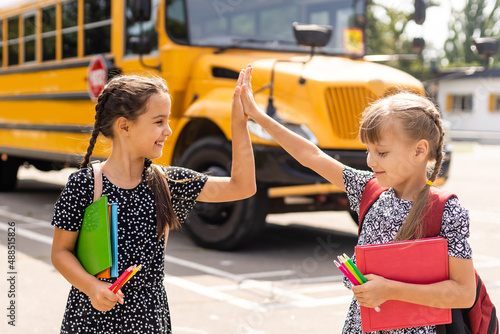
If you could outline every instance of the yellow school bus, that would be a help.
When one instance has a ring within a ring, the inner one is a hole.
[[[167,79],[173,101],[171,122],[173,134],[166,143],[160,163],[184,166],[215,175],[228,175],[231,156],[230,107],[238,72],[250,62],[255,67],[253,85],[257,102],[282,124],[316,144],[328,154],[353,167],[366,168],[365,148],[357,138],[358,117],[366,105],[377,98],[402,88],[424,94],[423,85],[410,75],[389,67],[367,61],[364,57],[365,0],[278,0],[256,1],[228,0],[42,0],[24,1],[0,10],[0,190],[11,191],[15,188],[18,167],[25,162],[45,171],[77,166],[87,147],[94,119],[94,98],[107,79],[118,74],[155,74]],[[221,204],[198,203],[187,223],[187,230],[195,242],[205,247],[228,249],[242,245],[263,228],[267,214],[327,210],[349,210],[346,196],[315,173],[299,164],[278,146],[258,124],[249,121],[256,161],[258,193],[248,200]],[[110,144],[103,140],[96,147],[93,159],[106,159]],[[449,162],[449,151],[444,169],[446,175]]]

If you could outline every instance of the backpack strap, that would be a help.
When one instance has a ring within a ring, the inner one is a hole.
[[[442,217],[443,217],[444,209],[448,200],[453,197],[458,197],[454,194],[440,188],[432,187],[430,189],[429,199],[425,210],[423,219],[424,229],[424,237],[435,237],[439,235],[441,231]]]
[[[101,162],[99,161],[91,161],[91,166],[93,170],[94,176],[94,193],[93,202],[94,202],[100,198],[102,194],[102,169]]]
[[[385,187],[380,186],[376,178],[370,179],[366,185],[361,197],[359,210],[358,238],[362,228],[363,219],[367,212],[373,204],[379,197],[383,192],[389,189]]]
[[[100,161],[92,161],[91,166],[93,170],[94,176],[94,196],[93,200],[94,202],[101,197],[102,193],[102,166]],[[166,178],[162,178],[163,181],[166,187],[169,198],[171,198],[171,196],[168,184],[166,180]],[[160,175],[165,175],[165,173],[160,169],[158,165],[153,165],[153,168],[155,168],[159,171]]]
[[[429,200],[425,211],[423,220],[424,228],[424,237],[434,237],[439,235],[441,230],[442,217],[446,203],[451,197],[456,197],[456,195],[445,190],[434,187],[430,187],[430,191]],[[383,193],[390,188],[380,186],[376,178],[372,178],[367,183],[361,197],[359,211],[359,219],[358,238],[361,231],[363,220],[367,212],[373,204],[379,197]]]

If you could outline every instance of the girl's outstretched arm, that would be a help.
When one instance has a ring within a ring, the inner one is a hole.
[[[55,227],[52,246],[51,258],[53,265],[66,279],[73,286],[87,295],[90,299],[93,307],[100,311],[107,311],[113,308],[117,302],[123,304],[123,294],[121,290],[116,294],[108,289],[111,284],[102,281],[86,272],[74,254],[76,242],[78,236],[78,232],[68,231]]]
[[[343,179],[343,164],[327,155],[314,144],[289,130],[270,117],[258,107],[254,99],[251,86],[251,77],[252,67],[248,64],[243,82],[241,97],[245,113],[261,126],[267,132],[292,156],[301,164],[311,169],[345,192],[345,187]]]
[[[255,165],[253,151],[250,136],[248,132],[247,125],[248,116],[243,112],[243,108],[240,97],[241,87],[245,72],[243,69],[240,73],[233,96],[231,120],[232,146],[232,165],[230,177],[209,177],[196,201],[211,202],[218,202],[233,201],[248,198],[255,194],[256,190]]]

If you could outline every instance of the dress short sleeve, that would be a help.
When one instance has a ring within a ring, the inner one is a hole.
[[[467,209],[463,208],[456,197],[451,197],[446,203],[443,213],[440,236],[445,237],[448,242],[448,255],[459,258],[472,259],[472,251],[467,239],[470,235],[469,230],[470,219],[469,218],[469,213]]]
[[[51,224],[58,228],[70,231],[80,231],[84,213],[87,206],[91,204],[93,199],[94,179],[93,174],[89,168],[83,168],[71,174],[66,185],[54,206],[54,215]]]
[[[358,170],[344,165],[343,174],[343,179],[351,209],[359,214],[359,208],[362,194],[369,180],[373,178],[374,176],[373,172]]]
[[[163,167],[163,168],[167,175],[167,180],[171,194],[173,209],[180,223],[184,222],[190,212],[194,207],[198,196],[201,192],[208,178],[207,174],[200,173],[190,169],[181,167]]]

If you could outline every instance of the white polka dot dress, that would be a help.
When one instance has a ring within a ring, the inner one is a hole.
[[[103,175],[103,194],[107,194],[109,203],[118,203],[118,272],[121,273],[133,264],[142,264],[142,268],[122,289],[125,296],[123,305],[117,303],[110,311],[100,312],[92,307],[89,297],[74,287],[70,291],[61,329],[61,333],[100,333],[171,333],[171,324],[166,292],[163,285],[164,273],[164,237],[159,241],[156,229],[156,214],[154,196],[146,181],[147,168],[145,167],[141,183],[133,189],[123,189],[114,185]],[[93,170],[87,167],[70,175],[68,182],[55,205],[52,225],[68,231],[80,231],[84,210],[92,202],[94,185]],[[172,198],[173,208],[180,222],[183,222],[192,208],[207,179],[206,175],[182,167],[166,167],[167,178]],[[174,182],[174,180],[185,180],[185,182]],[[105,281],[114,282],[114,278]]]
[[[366,213],[357,245],[368,245],[392,242],[407,216],[412,206],[412,202],[397,198],[393,188],[389,188],[387,191],[383,192]],[[449,256],[468,259],[472,259],[472,251],[467,239],[469,235],[469,218],[468,211],[461,206],[457,198],[453,197],[446,202],[443,214],[440,236],[447,239]],[[344,182],[351,209],[358,213],[362,194],[369,180],[374,177],[373,172],[357,170],[346,166],[343,171]],[[346,319],[342,334],[362,334],[360,308],[357,300],[353,297]],[[425,326],[373,332],[369,334],[437,334],[436,326]],[[351,285],[345,277],[343,282],[350,289]],[[356,263],[356,258],[354,254],[351,259]]]

